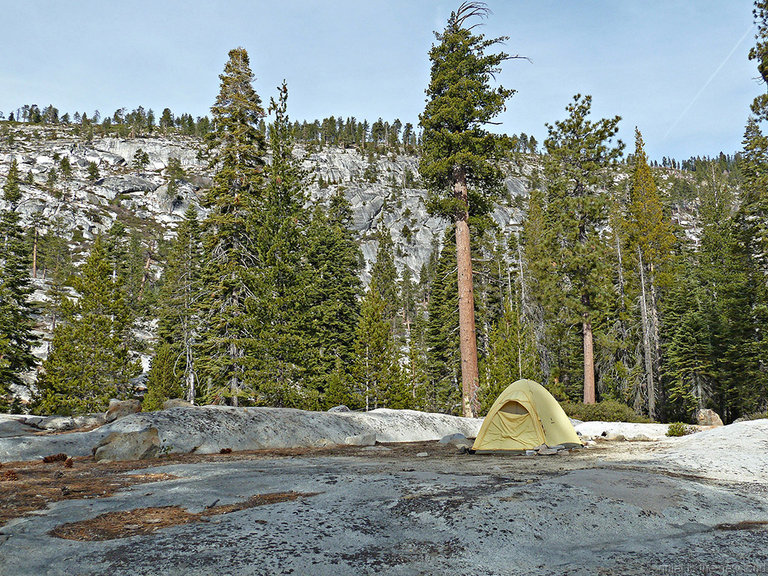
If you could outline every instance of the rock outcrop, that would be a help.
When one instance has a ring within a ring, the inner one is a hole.
[[[120,401],[122,400],[112,399],[105,414],[105,422],[112,422],[116,420],[141,411],[141,402],[135,399]]]
[[[73,457],[90,455],[101,450],[99,457],[115,460],[122,453],[126,459],[151,456],[142,450],[156,444],[146,432],[153,429],[157,432],[157,453],[220,453],[222,449],[242,450],[298,448],[338,445],[371,445],[376,442],[406,442],[436,440],[450,434],[460,433],[467,437],[475,437],[483,420],[405,410],[380,409],[365,413],[352,412],[340,413],[314,412],[283,408],[239,408],[219,406],[202,406],[193,408],[176,408],[155,412],[135,413],[90,431],[37,435],[17,435],[0,439],[0,461],[33,460],[52,454],[63,453]]]
[[[109,461],[138,460],[150,458],[157,456],[160,450],[160,440],[157,428],[149,428],[145,430],[134,432],[112,432],[92,449],[95,461]]]
[[[709,409],[699,409],[696,413],[696,418],[698,426],[714,427],[719,426],[723,426],[722,420],[718,414],[713,410]]]

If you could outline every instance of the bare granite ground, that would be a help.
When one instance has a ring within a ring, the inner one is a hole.
[[[487,456],[460,454],[450,445],[428,442],[204,454],[182,454],[135,462],[96,463],[86,456],[67,461],[3,462],[0,478],[12,471],[16,479],[0,479],[0,575],[262,575],[456,574],[479,575],[768,575],[768,482],[766,450],[768,421],[753,421],[700,432],[690,437],[629,442],[616,439],[615,425],[595,425],[597,442],[581,450],[549,456]]]
[[[768,503],[765,483],[718,481],[656,468],[632,455],[651,447],[611,441],[570,455],[523,457],[460,455],[434,442],[427,443],[309,451],[292,455],[261,453],[201,457],[186,462],[168,458],[132,464],[151,467],[130,471],[127,462],[101,466],[105,479],[124,480],[125,485],[106,495],[55,501],[40,511],[11,520],[0,529],[0,573],[9,575],[302,574],[356,575],[361,574],[555,574],[559,575],[768,574]],[[60,464],[48,464],[49,475],[72,473]],[[87,459],[79,459],[73,470],[95,466]],[[161,520],[162,514],[183,518]]]

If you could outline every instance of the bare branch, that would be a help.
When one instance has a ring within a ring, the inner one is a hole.
[[[478,17],[482,19],[487,18],[488,15],[492,13],[485,2],[475,1],[466,1],[461,4],[455,14],[455,23],[457,27],[462,28],[466,20],[474,17]],[[471,30],[482,23],[478,23],[466,29]]]

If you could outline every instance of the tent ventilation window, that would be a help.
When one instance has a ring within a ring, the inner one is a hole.
[[[520,403],[516,402],[507,402],[499,411],[507,413],[521,415],[528,414],[528,410],[525,409]]]

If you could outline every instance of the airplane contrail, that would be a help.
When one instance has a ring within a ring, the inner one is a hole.
[[[689,111],[699,98],[704,91],[710,84],[745,39],[752,31],[754,29],[754,25],[750,26],[713,73],[700,89],[688,105],[669,128],[665,134],[662,140],[665,140],[682,119]]]

